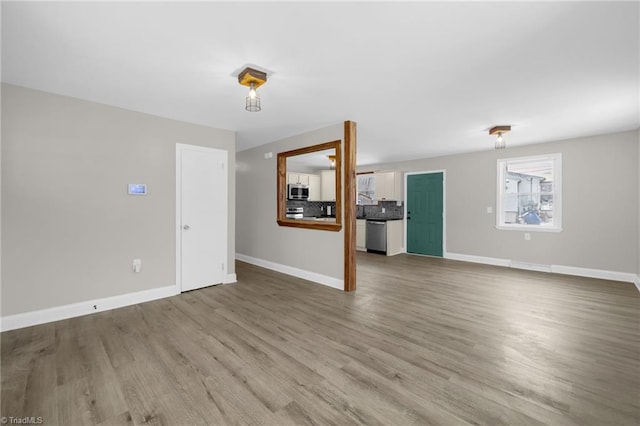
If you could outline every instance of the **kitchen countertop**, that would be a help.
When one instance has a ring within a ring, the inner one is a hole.
[[[298,220],[309,221],[330,222],[336,222],[336,218],[332,216],[333,217],[323,216],[307,216],[302,218],[296,219]]]
[[[358,220],[368,220],[383,221],[387,221],[402,220],[405,218],[387,218],[369,217],[357,217]]]

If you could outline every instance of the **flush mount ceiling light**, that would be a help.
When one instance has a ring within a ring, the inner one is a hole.
[[[498,134],[497,138],[495,142],[495,149],[502,149],[506,148],[506,143],[504,139],[503,133],[509,132],[511,129],[511,125],[498,125],[500,126],[495,126],[489,129],[489,135]]]
[[[250,87],[249,94],[246,98],[245,110],[252,112],[257,112],[261,110],[260,98],[256,90],[259,87],[267,81],[267,73],[248,67],[238,74],[238,80],[241,85]]]

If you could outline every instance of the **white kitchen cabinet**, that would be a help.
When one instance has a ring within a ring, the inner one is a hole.
[[[287,172],[287,182],[290,184],[300,184],[309,185],[309,175],[307,174],[297,173],[293,172],[289,172],[288,174]]]
[[[366,251],[366,220],[358,219],[356,222],[356,250],[362,251]]]
[[[309,201],[321,201],[321,176],[314,174],[308,175],[309,197]]]
[[[335,176],[335,170],[320,170],[321,186],[321,201],[336,201],[336,193],[335,189],[336,185]]]
[[[399,254],[404,252],[404,220],[388,220],[387,223],[387,256],[391,256]]]
[[[397,172],[384,172],[382,173],[375,173],[375,199],[379,201],[400,201],[403,199],[402,188],[402,174]]]

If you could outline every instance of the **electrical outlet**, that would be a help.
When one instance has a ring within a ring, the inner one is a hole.
[[[383,206],[381,209],[381,213],[383,213],[384,214],[386,210]]]
[[[493,212],[493,208],[491,206],[488,206],[487,208],[486,206],[486,210],[487,214],[491,214]]]

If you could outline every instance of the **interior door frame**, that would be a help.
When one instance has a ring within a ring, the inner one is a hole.
[[[404,251],[406,254],[417,255],[421,255],[416,253],[410,253],[407,251],[408,245],[407,237],[408,223],[407,217],[408,189],[408,175],[418,175],[442,173],[443,177],[442,186],[443,184],[442,200],[443,204],[442,221],[443,232],[442,237],[442,258],[447,258],[446,241],[446,198],[446,169],[439,169],[437,170],[406,172],[404,174],[404,218],[405,216],[403,237],[404,245]]]
[[[225,154],[224,161],[224,167],[226,174],[226,180],[225,207],[223,217],[225,231],[224,236],[225,252],[226,254],[224,262],[226,266],[223,275],[223,284],[227,282],[228,271],[229,267],[229,251],[228,247],[229,239],[228,233],[229,213],[229,196],[228,192],[229,184],[229,153],[224,149],[195,145],[176,143],[176,220],[175,224],[176,240],[176,294],[182,293],[182,255],[181,257],[182,248],[182,153],[187,150],[208,153],[214,151],[218,151]]]

